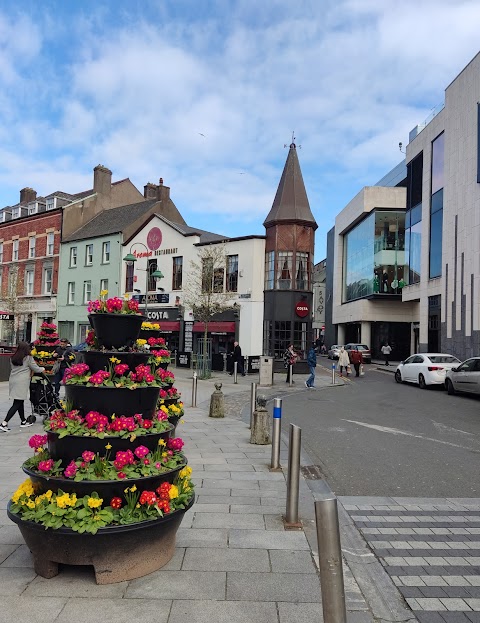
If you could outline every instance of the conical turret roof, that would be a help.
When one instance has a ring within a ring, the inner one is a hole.
[[[265,227],[281,222],[302,223],[310,224],[315,229],[318,227],[311,211],[300,167],[295,143],[292,142],[290,146],[289,151],[285,165],[271,210],[264,222]]]

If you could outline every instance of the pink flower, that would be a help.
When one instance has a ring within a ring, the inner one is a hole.
[[[38,469],[43,472],[47,472],[51,471],[54,465],[54,463],[53,459],[46,459],[48,460],[40,461],[38,465]]]
[[[179,438],[169,438],[167,441],[167,447],[171,450],[177,451],[181,451],[184,445],[183,439]]]
[[[78,468],[77,467],[76,463],[72,460],[68,465],[64,471],[64,473],[65,477],[69,478],[73,478],[76,474]]]
[[[82,458],[83,458],[85,462],[91,462],[95,457],[95,456],[94,452],[86,450],[82,454]]]
[[[115,366],[114,371],[116,375],[121,376],[126,373],[129,369],[128,365],[120,363]]]
[[[123,472],[118,472],[117,475],[119,479],[124,479],[126,476],[127,475]]]
[[[28,442],[30,447],[36,450],[44,446],[47,442],[47,435],[40,435],[36,434],[31,437]]]
[[[143,446],[138,446],[134,451],[135,456],[138,458],[143,458],[149,453],[149,449],[147,447]]]

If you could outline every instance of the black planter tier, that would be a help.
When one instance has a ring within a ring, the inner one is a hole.
[[[66,466],[71,460],[77,460],[86,449],[100,455],[105,455],[106,451],[105,446],[108,444],[112,446],[110,450],[110,457],[114,457],[117,451],[122,450],[133,449],[142,444],[150,450],[155,450],[158,446],[159,439],[167,440],[173,434],[174,426],[168,419],[167,431],[159,433],[150,433],[136,437],[132,443],[129,437],[125,438],[121,438],[116,436],[109,436],[102,439],[97,437],[89,436],[79,436],[67,435],[61,438],[57,432],[51,431],[47,432],[49,454],[54,460],[63,459],[62,465]]]
[[[176,404],[179,400],[179,398],[174,398],[162,399],[160,398],[158,402],[158,405],[161,406],[163,405],[168,407],[169,406],[173,404]]]
[[[95,332],[95,335],[100,345],[106,348],[114,348],[129,347],[133,345],[139,336],[142,322],[147,319],[143,315],[133,314],[98,313],[87,316],[91,325]]]
[[[173,436],[175,436],[176,430],[176,428],[180,419],[181,419],[182,415],[177,415],[175,416],[169,416],[168,418],[168,422],[174,427],[171,434]]]
[[[173,388],[174,380],[173,378],[172,380],[168,380],[162,381],[162,388],[165,389],[170,389],[172,386]]]
[[[169,363],[170,362],[161,362],[160,364],[156,364],[157,366],[157,368],[161,368],[162,369],[167,370]]]
[[[72,402],[74,408],[79,410],[83,416],[90,411],[96,411],[108,417],[115,415],[133,416],[138,413],[147,419],[152,419],[155,411],[160,389],[156,387],[143,387],[132,390],[127,388],[92,387],[66,384],[65,389],[66,400]]]
[[[185,513],[193,504],[194,500],[193,496],[186,509],[178,510],[158,519],[126,525],[100,528],[95,535],[76,532],[68,528],[53,530],[31,521],[25,521],[19,516],[7,509],[8,517],[17,524],[26,543],[33,556],[35,572],[42,577],[51,578],[58,575],[58,564],[77,565],[93,565],[97,584],[109,584],[138,578],[156,571],[168,563],[174,554],[176,533]]]
[[[147,364],[150,355],[147,353],[131,352],[109,351],[83,351],[79,354],[82,361],[89,366],[91,372],[93,373],[99,370],[108,370],[111,364],[110,360],[113,356],[123,364],[127,364],[131,370],[134,370],[136,366],[143,364]]]
[[[132,479],[114,480],[109,481],[101,480],[88,480],[78,481],[58,476],[44,476],[37,473],[22,465],[23,471],[28,475],[34,484],[36,494],[44,493],[49,489],[56,493],[59,489],[70,494],[75,493],[78,497],[82,497],[86,495],[91,495],[92,491],[96,491],[101,498],[108,504],[112,497],[124,497],[124,489],[135,484],[140,492],[145,490],[149,491],[153,491],[164,482],[172,483],[180,470],[188,463],[185,457],[184,463],[171,470],[157,475]]]
[[[157,331],[158,330],[153,330],[147,329],[149,330],[141,330],[139,336],[140,339],[145,339],[147,340],[152,337],[157,338],[161,337],[161,330]]]

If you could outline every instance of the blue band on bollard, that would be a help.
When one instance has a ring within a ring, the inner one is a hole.
[[[334,364],[332,364],[332,369],[335,369],[336,367],[336,365]]]
[[[281,407],[274,407],[273,412],[273,418],[276,419],[281,419]]]

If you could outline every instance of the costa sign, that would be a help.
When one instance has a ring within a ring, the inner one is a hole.
[[[309,313],[309,306],[304,302],[298,302],[295,307],[295,311],[296,315],[302,318],[305,318]]]

